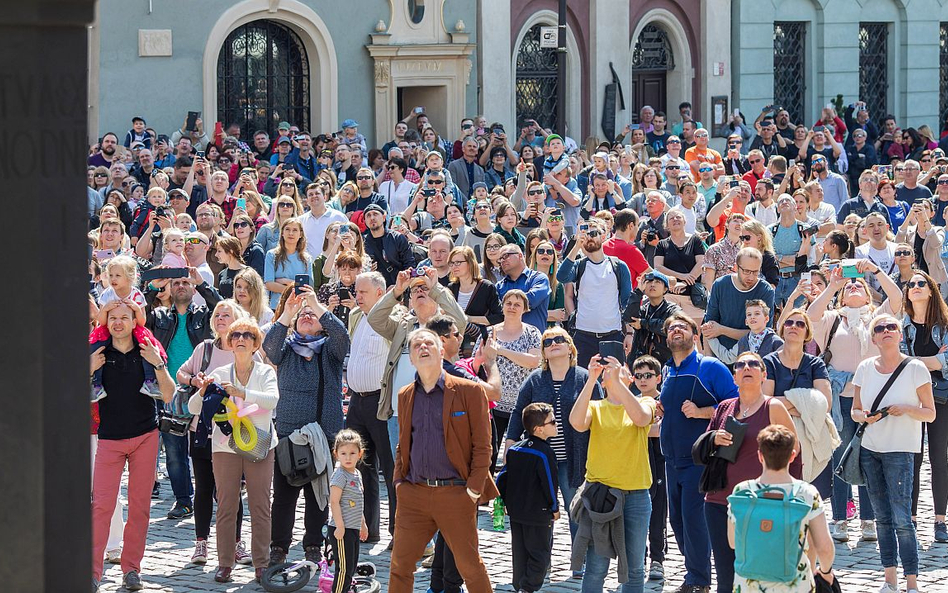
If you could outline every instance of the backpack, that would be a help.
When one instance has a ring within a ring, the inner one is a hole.
[[[580,281],[585,271],[588,260],[585,256],[576,263],[577,268],[574,282],[574,292],[578,300]],[[565,330],[573,337],[576,330],[575,326],[578,309],[578,301],[577,307],[567,320]],[[620,260],[616,257],[607,255],[605,258],[611,266],[616,279],[618,289],[619,269],[619,264]]]
[[[812,505],[805,503],[795,485],[788,494],[781,487],[763,486],[755,490],[751,488],[737,491],[727,498],[735,523],[735,573],[747,579],[786,583],[794,580],[804,550],[799,538],[802,522],[812,509]]]

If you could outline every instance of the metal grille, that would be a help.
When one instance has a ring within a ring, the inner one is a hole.
[[[888,72],[888,23],[860,23],[859,32],[859,58],[860,76],[859,81],[860,99],[865,102],[872,120],[880,123],[887,112]]]
[[[226,124],[237,123],[241,126],[241,138],[248,139],[260,128],[274,134],[280,121],[287,121],[298,126],[302,130],[310,130],[309,67],[307,53],[299,37],[290,29],[273,21],[258,20],[239,27],[229,35],[220,52],[218,62],[218,119]]]
[[[791,122],[805,123],[805,44],[806,22],[775,22],[773,42],[774,89],[773,94],[774,104],[781,106],[788,111]]]
[[[674,57],[666,32],[659,27],[649,24],[644,27],[639,36],[633,49],[632,58],[632,70],[674,70]]]
[[[518,121],[534,118],[543,128],[557,129],[556,115],[557,107],[557,57],[555,49],[540,48],[540,25],[535,25],[525,35],[518,51],[516,66],[516,105]]]
[[[940,42],[939,46],[940,60],[939,93],[939,111],[941,118],[939,124],[941,127],[948,119],[948,23],[941,23],[940,28]]]

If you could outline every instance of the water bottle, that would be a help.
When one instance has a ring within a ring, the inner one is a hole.
[[[504,531],[504,514],[505,514],[503,501],[499,496],[493,500],[493,507],[492,518],[494,531]]]

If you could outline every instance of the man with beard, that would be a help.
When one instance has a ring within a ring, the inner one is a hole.
[[[599,343],[604,341],[623,342],[621,312],[626,306],[632,291],[632,284],[628,266],[618,258],[603,254],[602,245],[607,237],[603,223],[597,217],[587,221],[588,229],[579,231],[577,239],[557,272],[557,280],[563,284],[574,283],[576,302],[574,342],[577,349],[577,364],[585,368],[591,357],[599,352]],[[581,248],[584,256],[578,263],[575,262]]]
[[[868,241],[855,248],[855,258],[860,259],[869,259],[886,275],[890,274],[896,269],[895,258],[897,243],[887,240],[890,229],[889,221],[878,212],[869,212],[865,218],[865,231]],[[866,272],[865,278],[874,291],[879,294],[873,296],[877,302],[882,298],[882,287],[874,273]]]
[[[715,408],[720,402],[738,396],[738,389],[727,367],[715,358],[702,356],[696,349],[698,328],[694,321],[682,313],[676,312],[669,316],[664,323],[664,331],[672,357],[665,365],[660,401],[664,413],[660,431],[661,449],[665,457],[666,479],[668,494],[669,519],[679,548],[683,554],[686,571],[683,583],[675,593],[709,593],[711,580],[710,541],[704,511],[704,494],[699,491],[699,484],[703,467],[694,464],[691,453],[693,444],[706,430]]]
[[[376,264],[378,272],[382,274],[388,286],[393,286],[399,273],[412,267],[414,260],[409,242],[404,235],[385,230],[386,213],[379,205],[371,204],[364,210],[364,221],[368,230],[363,234],[365,254]]]
[[[295,138],[298,145],[298,149],[293,151],[285,158],[285,165],[293,165],[294,169],[303,177],[302,183],[307,184],[315,180],[318,169],[316,156],[313,152],[312,147],[312,136],[307,132],[301,132]]]
[[[99,166],[110,167],[116,157],[116,150],[118,143],[117,135],[111,132],[108,132],[102,136],[99,146],[99,151],[88,158],[87,163],[91,166]]]
[[[775,119],[776,132],[789,142],[794,142],[794,132],[796,125],[790,122],[790,117],[789,112],[785,109],[781,108],[777,111]]]
[[[701,329],[705,338],[717,338],[726,349],[733,347],[749,330],[745,322],[746,316],[744,310],[734,304],[752,300],[763,300],[771,313],[768,326],[773,317],[775,293],[774,288],[760,277],[762,262],[762,253],[753,247],[745,247],[738,252],[735,271],[731,274],[720,277],[712,284],[708,304]]]
[[[355,200],[345,205],[345,211],[347,215],[354,215],[364,211],[370,204],[375,204],[384,210],[388,211],[388,205],[386,199],[379,193],[374,190],[375,176],[372,170],[367,167],[363,167],[358,170],[356,177],[356,181],[359,193]]]
[[[151,175],[155,169],[153,152],[150,149],[144,148],[138,152],[138,164],[132,167],[130,174],[134,177],[143,185],[147,188],[150,186],[150,179]]]

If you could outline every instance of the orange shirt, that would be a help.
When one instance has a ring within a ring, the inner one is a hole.
[[[727,220],[734,211],[742,214],[745,213],[746,205],[742,205],[732,200],[732,205],[723,212],[720,217],[717,224],[714,227],[714,234],[717,242],[725,238]]]
[[[719,152],[709,148],[701,149],[697,146],[693,146],[685,151],[684,160],[690,164],[693,179],[696,183],[700,181],[697,165],[693,164],[692,161],[698,161],[709,162],[716,165],[723,165],[723,160]]]

